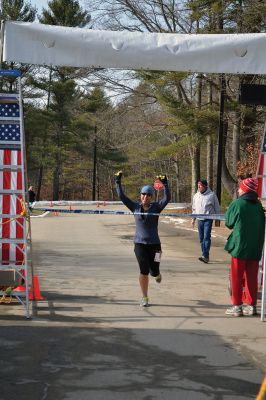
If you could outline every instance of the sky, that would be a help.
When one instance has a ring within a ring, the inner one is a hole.
[[[41,11],[43,7],[46,8],[47,8],[47,4],[48,0],[30,0],[30,2],[32,5],[37,7],[39,13],[40,11],[41,13]]]

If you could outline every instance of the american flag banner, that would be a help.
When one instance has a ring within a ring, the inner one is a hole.
[[[24,233],[23,218],[15,218],[16,215],[20,215],[22,211],[22,194],[17,193],[11,194],[4,194],[5,192],[12,191],[22,191],[22,170],[17,170],[14,168],[21,166],[21,151],[19,150],[0,149],[0,163],[1,167],[0,174],[0,214],[2,218],[0,220],[0,237],[3,239],[11,239],[11,240],[6,243],[1,243],[1,251],[2,265],[11,264],[22,265],[24,257],[23,252],[23,244],[19,243],[15,243],[14,239],[23,239]],[[4,219],[3,215],[7,216]]]
[[[17,102],[16,98],[12,97],[6,97],[0,99],[0,117],[10,119],[19,118],[19,104],[17,104]]]
[[[13,94],[0,94],[0,217],[0,224],[1,250],[1,265],[22,265],[24,260],[24,254],[23,243],[17,243],[15,239],[23,239],[24,235],[24,229],[23,218],[15,217],[20,214],[22,210],[22,192],[22,175],[21,167],[22,163],[20,117],[20,110],[17,96]]]
[[[20,125],[16,123],[10,122],[6,123],[5,121],[0,124],[0,142],[4,142],[6,144],[10,144],[19,143],[20,141]]]
[[[264,133],[263,137],[260,154],[259,155],[259,159],[257,171],[258,185],[258,194],[264,207],[265,205],[266,207],[266,123],[265,126]]]
[[[23,125],[23,114],[21,90],[21,72],[17,70],[0,70],[0,78],[4,78],[2,87],[7,87],[17,93],[0,93],[0,253],[1,257],[0,268],[0,272],[4,270],[9,270],[8,274],[0,274],[0,291],[2,296],[0,302],[10,302],[14,298],[22,304],[25,308],[27,319],[30,315],[29,298],[30,294],[28,257],[28,253],[30,238],[29,219],[25,218],[26,214],[25,199],[25,162],[24,157],[25,153]],[[5,82],[5,77],[14,78],[10,87],[10,81]],[[6,285],[11,285],[11,294],[6,292]],[[14,280],[8,280],[4,276],[15,276]]]

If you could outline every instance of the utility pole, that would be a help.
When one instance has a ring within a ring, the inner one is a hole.
[[[94,137],[93,154],[93,173],[92,190],[92,201],[95,201],[96,199],[96,180],[97,162],[97,126],[95,126],[94,131],[95,135]]]
[[[217,162],[217,168],[216,189],[216,193],[219,203],[221,203],[221,189],[222,169],[223,150],[223,146],[224,140],[223,142],[224,128],[224,108],[225,92],[226,88],[225,77],[223,73],[220,78],[220,100],[219,121],[218,143]]]
[[[225,75],[223,73],[220,77],[220,99],[219,120],[218,143],[217,161],[217,165],[216,188],[216,194],[219,202],[221,205],[221,187],[222,169],[223,151],[224,119],[224,105],[226,85],[225,79]],[[217,26],[219,33],[223,32],[224,5],[223,0],[220,0],[219,4],[220,6],[220,12],[218,18],[218,26]]]

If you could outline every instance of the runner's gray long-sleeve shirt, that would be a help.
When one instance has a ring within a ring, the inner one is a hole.
[[[121,186],[121,183],[116,183],[116,189],[119,197],[123,203],[131,212],[136,213],[143,213],[146,215],[141,215],[137,214],[134,216],[136,225],[136,230],[135,234],[134,243],[151,244],[160,244],[160,241],[158,233],[158,223],[159,215],[150,215],[154,213],[159,213],[163,210],[170,200],[170,194],[169,190],[168,185],[164,185],[164,195],[163,199],[158,202],[152,202],[148,210],[145,212],[141,204],[141,203],[130,200],[124,193]]]

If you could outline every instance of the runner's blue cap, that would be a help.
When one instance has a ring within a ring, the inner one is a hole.
[[[146,185],[148,186],[143,186],[141,190],[141,193],[145,193],[150,195],[153,196],[154,194],[154,189],[150,186]]]

